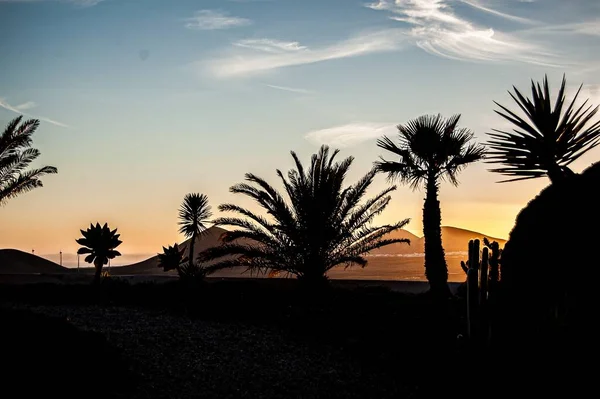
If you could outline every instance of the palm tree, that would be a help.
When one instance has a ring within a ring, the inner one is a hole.
[[[218,207],[221,212],[236,212],[241,217],[222,217],[214,221],[216,225],[234,226],[240,229],[225,232],[222,237],[223,245],[207,249],[203,256],[206,261],[228,256],[226,260],[219,260],[207,269],[211,271],[229,267],[244,266],[251,272],[267,273],[271,272],[292,275],[311,284],[317,284],[326,281],[326,272],[338,265],[351,266],[356,264],[364,267],[368,261],[362,256],[373,250],[393,243],[409,243],[407,239],[383,238],[388,234],[405,226],[409,220],[379,227],[371,226],[373,219],[383,211],[391,199],[389,195],[396,187],[388,187],[378,195],[360,204],[376,173],[373,169],[353,185],[343,188],[344,179],[353,161],[352,156],[334,164],[338,149],[329,156],[329,147],[321,146],[319,153],[312,155],[310,167],[306,171],[295,152],[291,152],[296,168],[289,171],[286,179],[281,171],[277,169],[277,174],[282,181],[287,199],[262,178],[250,173],[245,175],[246,183],[237,184],[230,188],[231,193],[247,195],[265,210],[269,217],[262,216],[240,206],[232,204],[223,204]]]
[[[568,166],[586,152],[600,143],[600,120],[586,127],[598,110],[598,106],[587,105],[588,100],[576,108],[575,103],[582,87],[580,86],[574,98],[564,111],[566,79],[564,75],[553,109],[551,101],[547,75],[543,81],[543,88],[532,81],[532,99],[526,98],[513,86],[515,94],[508,92],[527,118],[523,118],[496,102],[494,103],[502,109],[494,111],[517,127],[511,132],[493,129],[497,133],[487,133],[491,138],[487,143],[490,148],[488,162],[504,164],[502,167],[490,170],[513,178],[502,182],[522,180],[547,176],[553,184],[573,174]]]
[[[190,238],[189,251],[188,259],[189,263],[188,267],[191,271],[194,267],[194,248],[197,237],[207,229],[206,224],[209,223],[209,219],[212,215],[211,208],[208,204],[208,198],[205,194],[190,193],[186,195],[179,211],[179,223],[180,227],[179,232],[185,235],[186,238]]]
[[[80,230],[83,237],[76,240],[77,243],[83,246],[77,252],[77,254],[90,254],[85,258],[85,262],[94,264],[95,272],[93,283],[97,284],[100,280],[103,266],[109,263],[109,260],[121,255],[115,248],[119,246],[122,242],[119,238],[121,234],[117,234],[117,229],[110,230],[106,222],[102,227],[98,222],[96,225],[90,224],[90,226],[86,231]]]
[[[44,175],[57,173],[57,168],[50,166],[44,166],[40,168],[25,170],[40,154],[39,150],[31,148],[32,141],[31,137],[39,125],[39,120],[32,119],[21,122],[23,116],[19,116],[11,121],[0,136],[0,205],[5,204],[8,200],[21,194],[43,186],[42,181],[39,179]]]
[[[165,272],[172,270],[177,270],[179,276],[181,276],[181,264],[187,262],[188,258],[184,254],[184,249],[180,250],[178,245],[176,242],[173,246],[163,247],[163,253],[158,253],[158,258],[159,262],[158,267],[162,267]]]
[[[468,129],[458,127],[460,115],[455,115],[447,119],[438,114],[421,116],[403,125],[398,125],[399,134],[397,146],[389,137],[383,137],[376,142],[379,147],[390,152],[400,158],[396,161],[382,159],[375,163],[376,169],[387,174],[389,180],[399,180],[414,189],[425,186],[426,196],[423,209],[423,233],[425,241],[425,272],[432,293],[446,296],[450,293],[447,283],[448,274],[441,234],[441,213],[438,195],[440,181],[445,179],[454,185],[458,185],[457,174],[469,164],[481,160],[486,152],[483,146],[470,142],[474,134]]]

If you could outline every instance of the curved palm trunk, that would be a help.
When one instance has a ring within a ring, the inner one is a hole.
[[[196,232],[194,232],[191,238],[190,244],[189,247],[189,269],[192,270],[194,261],[194,255],[193,257],[194,252],[194,248],[197,235],[196,236]]]
[[[423,225],[425,260],[425,274],[430,286],[431,293],[437,296],[451,296],[447,282],[448,278],[448,273],[444,250],[442,245],[441,228],[441,213],[440,204],[438,198],[438,188],[436,176],[432,174],[428,178],[426,184],[426,197],[423,210]]]
[[[93,282],[93,284],[99,284],[101,278],[101,274],[103,266],[103,264],[102,260],[100,260],[96,259],[96,260],[94,263],[95,268],[95,272]]]

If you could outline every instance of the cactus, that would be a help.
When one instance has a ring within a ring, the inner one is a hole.
[[[483,239],[484,248],[480,251],[480,241],[477,239],[469,241],[468,248],[468,260],[460,263],[467,276],[467,329],[469,339],[474,343],[489,344],[491,337],[492,325],[494,317],[496,292],[498,286],[500,258],[501,250],[497,242],[490,242],[487,238]]]

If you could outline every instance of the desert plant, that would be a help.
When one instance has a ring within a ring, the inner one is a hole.
[[[117,229],[111,230],[106,222],[103,227],[98,223],[95,225],[91,224],[87,230],[80,230],[83,237],[75,240],[83,247],[78,249],[77,254],[90,254],[85,258],[85,262],[94,264],[95,270],[93,283],[99,283],[102,273],[102,269],[104,265],[108,264],[109,260],[121,255],[115,248],[119,246],[122,242],[119,238],[121,234],[117,234]]]
[[[185,196],[179,211],[179,223],[180,227],[179,232],[185,235],[186,238],[189,238],[189,244],[188,269],[193,270],[195,266],[194,263],[194,247],[197,239],[207,228],[206,224],[209,223],[209,219],[212,215],[211,208],[208,202],[208,198],[205,194],[191,193]]]
[[[395,186],[387,188],[371,199],[360,203],[377,172],[373,169],[353,185],[343,188],[344,179],[353,161],[352,156],[336,163],[337,149],[330,155],[328,146],[322,146],[317,154],[313,154],[307,171],[294,151],[290,152],[297,168],[289,171],[286,178],[280,170],[276,171],[283,184],[288,200],[265,180],[251,173],[245,175],[247,183],[236,184],[229,190],[233,193],[246,195],[256,201],[269,215],[269,219],[232,203],[218,206],[222,212],[235,212],[243,217],[223,217],[215,220],[215,224],[233,226],[240,229],[226,232],[222,238],[225,244],[207,250],[203,259],[217,259],[227,255],[233,258],[218,261],[208,269],[215,270],[227,267],[242,266],[253,272],[279,272],[293,275],[313,286],[327,281],[326,272],[339,265],[350,266],[355,265],[366,266],[367,260],[362,256],[377,248],[396,243],[410,243],[407,239],[384,238],[390,233],[405,226],[409,220],[377,227],[372,226],[373,219],[385,209],[391,198],[390,193],[395,190]]]
[[[46,174],[53,174],[57,173],[57,168],[50,166],[44,166],[39,168],[26,170],[29,166],[40,154],[39,150],[31,148],[32,141],[31,137],[39,125],[39,120],[32,119],[22,122],[22,115],[11,121],[0,136],[0,205],[4,204],[10,199],[39,187],[43,186],[42,181],[39,179]]]
[[[574,106],[582,86],[580,86],[573,99],[563,112],[565,104],[565,91],[566,79],[563,74],[562,83],[557,95],[556,102],[552,108],[547,75],[543,81],[543,87],[538,83],[531,82],[532,99],[525,98],[517,88],[513,86],[514,93],[508,93],[527,117],[523,118],[496,102],[494,103],[502,109],[494,111],[517,127],[511,132],[494,129],[495,133],[488,133],[490,139],[487,143],[491,150],[487,158],[488,162],[499,163],[504,166],[490,170],[513,178],[502,182],[522,180],[548,176],[553,184],[573,174],[568,166],[582,155],[600,143],[600,120],[587,126],[598,110],[598,106],[589,105],[586,109],[587,99],[581,106]]]
[[[185,249],[180,250],[178,245],[176,242],[173,246],[163,247],[163,252],[158,254],[158,260],[159,262],[158,267],[163,268],[163,271],[177,270],[178,273],[181,277],[181,265],[189,260],[184,254]]]
[[[455,115],[446,120],[440,115],[434,116],[426,115],[410,121],[404,125],[398,125],[399,135],[399,145],[395,144],[389,137],[383,137],[376,142],[379,147],[390,152],[400,158],[396,161],[382,159],[375,163],[377,170],[387,174],[389,180],[399,180],[414,189],[425,186],[426,194],[423,210],[423,233],[425,241],[425,273],[430,285],[432,293],[443,296],[450,296],[450,291],[447,284],[448,274],[441,234],[441,212],[438,194],[440,181],[445,179],[454,185],[458,185],[457,174],[468,165],[484,158],[485,152],[484,147],[472,142],[473,133],[467,129],[458,127],[460,115]]]

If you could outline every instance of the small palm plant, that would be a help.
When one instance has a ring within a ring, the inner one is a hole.
[[[180,250],[178,245],[176,242],[173,246],[163,247],[163,253],[158,253],[158,258],[159,262],[158,267],[163,268],[163,271],[167,272],[171,270],[177,270],[178,275],[181,277],[182,274],[181,269],[182,264],[188,261],[188,258],[184,254],[185,249]]]
[[[39,125],[39,120],[32,119],[22,122],[22,115],[11,121],[0,136],[0,205],[5,204],[10,199],[39,187],[43,186],[42,181],[39,179],[46,174],[53,174],[57,173],[57,168],[50,166],[44,166],[40,168],[27,170],[28,166],[40,155],[39,149],[31,148],[32,141],[31,137]]]
[[[109,260],[121,255],[115,248],[119,246],[122,242],[119,238],[121,234],[117,234],[117,229],[111,230],[106,222],[103,227],[98,223],[94,226],[92,223],[87,230],[80,230],[83,237],[76,240],[82,247],[78,249],[77,254],[90,254],[85,258],[85,262],[94,264],[95,272],[93,283],[95,284],[99,283],[102,273],[102,269],[104,265],[108,264]]]
[[[531,82],[532,99],[526,98],[513,86],[514,94],[508,92],[525,115],[524,119],[506,107],[494,102],[501,110],[494,111],[516,127],[512,132],[494,129],[495,133],[488,133],[491,139],[487,143],[491,150],[488,154],[487,161],[504,165],[490,170],[514,178],[501,181],[506,182],[536,178],[546,176],[554,183],[574,174],[568,166],[586,152],[600,144],[600,121],[589,124],[599,108],[591,105],[587,106],[588,99],[579,106],[574,106],[583,85],[581,85],[570,104],[565,108],[565,93],[566,79],[564,75],[554,106],[552,107],[547,75],[543,79],[543,87],[538,83]]]
[[[336,163],[335,158],[339,151],[335,151],[330,155],[328,146],[322,146],[318,154],[313,155],[308,170],[303,166],[295,153],[291,152],[297,168],[289,171],[286,179],[281,171],[276,172],[282,182],[287,199],[262,178],[250,173],[245,175],[247,183],[235,184],[229,191],[250,197],[267,212],[268,218],[237,205],[225,204],[219,206],[220,211],[237,213],[241,217],[224,217],[214,220],[215,224],[233,226],[239,229],[225,232],[222,237],[223,244],[206,250],[201,259],[217,261],[207,269],[211,271],[229,267],[242,266],[253,272],[275,275],[279,273],[293,275],[313,286],[327,281],[326,273],[334,267],[358,265],[364,267],[367,263],[364,255],[377,248],[396,243],[410,243],[407,239],[385,238],[388,234],[405,226],[410,220],[382,226],[372,226],[373,219],[385,209],[391,199],[390,193],[397,187],[387,188],[374,197],[360,203],[377,172],[373,169],[352,186],[343,187],[344,180],[353,161],[352,156]]]
[[[211,208],[208,202],[208,198],[205,194],[191,193],[185,196],[179,211],[179,223],[180,227],[179,232],[189,239],[189,247],[188,266],[185,268],[190,272],[197,268],[197,266],[194,261],[195,258],[194,249],[197,238],[207,229],[207,223],[210,223],[208,219],[212,216]]]

